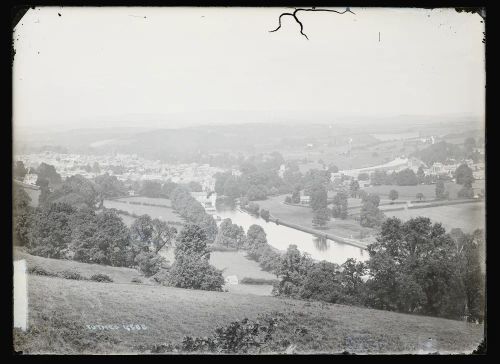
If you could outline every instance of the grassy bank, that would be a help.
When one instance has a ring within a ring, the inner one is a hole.
[[[374,310],[340,305],[334,305],[250,295],[199,291],[157,286],[79,281],[29,275],[28,284],[29,308],[28,332],[24,333],[15,332],[15,349],[28,353],[135,353],[139,345],[149,345],[180,341],[185,335],[198,336],[210,336],[215,328],[243,318],[255,319],[260,313],[283,312],[288,318],[288,327],[278,328],[291,333],[295,327],[305,328],[309,334],[299,337],[289,337],[299,353],[316,352],[341,352],[345,350],[358,353],[379,352],[419,352],[431,337],[436,352],[470,352],[477,347],[483,335],[482,326],[457,321]],[[100,331],[98,325],[113,328]]]
[[[259,207],[269,210],[272,216],[281,220],[294,224],[300,225],[310,229],[314,229],[312,222],[313,214],[311,209],[298,206],[295,206],[284,204],[285,195],[279,195],[263,201],[258,201]],[[364,237],[372,236],[377,233],[375,229],[361,227],[354,219],[349,219],[344,220],[338,219],[333,219],[328,222],[325,228],[320,231],[331,234],[343,238],[351,238],[364,240]]]

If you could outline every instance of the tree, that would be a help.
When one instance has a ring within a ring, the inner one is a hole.
[[[351,197],[357,198],[356,197],[360,189],[359,182],[356,180],[352,180],[350,185],[350,189]]]
[[[223,186],[223,195],[233,198],[239,197],[241,193],[240,194],[240,190],[237,178],[233,176],[230,176],[225,182]]]
[[[292,202],[296,204],[300,202],[300,188],[299,186],[295,186],[293,191],[292,194],[291,198]]]
[[[247,194],[248,199],[251,201],[261,200],[265,200],[267,198],[268,192],[266,186],[262,185],[252,185],[248,191]]]
[[[165,258],[153,252],[146,251],[142,251],[136,255],[134,260],[138,267],[141,272],[147,277],[153,276],[159,272],[165,262]]]
[[[474,193],[472,187],[469,185],[465,185],[458,191],[457,196],[460,198],[467,198],[469,199],[474,197]]]
[[[391,201],[395,201],[399,196],[398,191],[394,190],[391,190],[389,193],[389,198]]]
[[[444,163],[451,159],[459,159],[463,157],[463,149],[459,146],[442,141],[437,143],[430,145],[426,148],[413,154],[415,156],[420,158],[424,162],[428,165],[432,165],[433,163],[438,162]]]
[[[269,210],[263,209],[261,209],[260,214],[261,217],[267,222],[269,221],[270,215]]]
[[[472,169],[469,167],[464,163],[459,166],[456,170],[454,174],[455,179],[457,184],[462,185],[467,187],[471,187],[474,180]]]
[[[379,226],[382,222],[384,218],[384,214],[378,208],[380,200],[379,196],[375,194],[369,194],[363,201],[363,202],[360,214],[360,225],[364,227],[375,227]]]
[[[361,181],[366,181],[370,179],[369,174],[365,172],[363,172],[358,175],[358,180]]]
[[[55,188],[59,187],[62,182],[61,176],[58,174],[54,166],[42,162],[37,169],[37,172],[38,178],[42,179],[46,179],[49,183],[49,187],[54,188]]]
[[[425,197],[423,193],[420,192],[416,194],[416,199],[419,199],[417,200],[422,201]]]
[[[444,182],[440,180],[436,182],[435,194],[437,199],[442,199],[446,198]]]
[[[418,184],[418,180],[416,175],[415,174],[411,169],[407,168],[397,173],[396,178],[396,184],[400,186],[405,186],[416,185]]]
[[[343,290],[340,276],[341,274],[338,264],[322,261],[313,265],[313,266],[304,276],[299,289],[298,296],[303,299],[310,299],[328,302],[331,303],[339,303],[343,295]]]
[[[258,204],[253,202],[250,202],[247,206],[247,211],[251,214],[255,215],[259,215],[259,210],[260,208]]]
[[[422,165],[418,168],[417,172],[416,176],[417,176],[418,183],[424,183],[425,179],[425,174],[423,166]]]
[[[313,211],[313,212],[319,210],[326,208],[327,204],[327,191],[325,185],[321,183],[317,182],[312,185],[309,191],[310,201],[310,205]]]
[[[30,228],[31,220],[31,216],[33,213],[33,209],[30,205],[31,199],[24,189],[15,183],[13,186],[12,214],[13,222],[13,241],[14,245],[25,246],[28,242],[28,235]]]
[[[169,180],[162,185],[162,195],[163,195],[168,198],[170,198],[170,195],[174,189],[178,186],[177,184]]]
[[[348,215],[347,209],[348,207],[348,195],[346,191],[341,190],[334,196],[333,200],[332,213],[333,217],[344,219],[346,219]]]
[[[344,303],[355,304],[361,304],[363,300],[364,290],[364,283],[362,277],[366,275],[367,271],[366,266],[364,262],[357,262],[354,258],[349,258],[341,265],[340,274],[340,279],[342,290],[342,300]]]
[[[99,194],[99,188],[95,183],[78,174],[70,177],[66,178],[61,187],[57,189],[47,197],[45,203],[67,203],[76,207],[83,207],[96,208],[98,203],[102,201]]]
[[[368,247],[370,258],[368,262],[368,266],[371,277],[369,287],[372,299],[371,305],[383,309],[396,310],[402,312],[418,312],[426,314],[446,316],[447,298],[453,293],[456,268],[454,256],[455,248],[454,242],[439,223],[432,224],[429,218],[417,217],[404,222],[396,218],[389,218],[383,224],[380,233],[375,242]]]
[[[70,219],[75,210],[71,205],[63,203],[55,203],[43,209],[39,208],[34,213],[31,227],[28,234],[28,250],[31,254],[51,258],[63,258],[67,256],[69,246],[71,241],[71,234]]]
[[[254,224],[249,227],[247,234],[246,245],[249,247],[256,245],[268,244],[267,243],[266,234],[263,228],[259,225]]]
[[[174,253],[175,259],[173,264],[169,271],[168,279],[168,283],[175,287],[217,291],[221,291],[224,284],[224,279],[221,272],[209,264],[210,253],[207,244],[206,236],[200,227],[192,224],[187,224],[181,231],[178,237]]]
[[[337,173],[339,172],[339,168],[335,165],[333,164],[329,164],[328,168],[328,172],[331,173]]]
[[[148,215],[142,215],[134,221],[130,228],[132,238],[140,250],[156,254],[166,245],[171,246],[174,238],[177,233],[177,229],[175,227],[171,227],[164,221],[157,219],[153,219]]]
[[[99,193],[101,197],[101,200],[111,198],[123,197],[127,193],[126,188],[123,182],[119,180],[116,176],[110,176],[107,172],[106,174],[100,175],[95,177],[95,182],[98,188]]]
[[[27,173],[27,170],[24,165],[23,161],[16,161],[13,171],[13,177],[18,180],[22,181]]]
[[[330,219],[330,212],[327,207],[323,207],[313,212],[313,217],[312,221],[313,225],[320,227],[324,227]]]
[[[139,193],[147,197],[155,198],[162,197],[162,186],[160,182],[156,181],[145,180],[144,182],[143,180],[142,186]]]
[[[284,255],[279,260],[275,273],[280,279],[279,283],[273,287],[273,295],[293,297],[299,297],[302,284],[304,278],[313,266],[314,262],[306,252],[301,254],[296,245],[290,245]]]
[[[128,267],[132,266],[135,252],[129,230],[120,217],[114,210],[105,210],[97,215],[97,227],[98,233],[95,238],[95,244],[98,248],[97,254],[93,257],[92,262],[102,264],[117,266]]]
[[[244,231],[242,227],[232,223],[232,219],[228,218],[222,221],[219,227],[217,236],[214,243],[216,245],[238,249],[242,248],[245,244],[245,235]]]

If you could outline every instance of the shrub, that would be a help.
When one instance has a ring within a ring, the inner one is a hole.
[[[165,268],[161,268],[156,274],[151,277],[153,280],[155,282],[162,285],[169,285],[169,270]]]
[[[149,277],[157,273],[161,269],[162,265],[165,261],[165,258],[156,254],[152,252],[141,252],[135,257],[135,261],[137,264],[140,271],[147,277]]]
[[[291,196],[286,196],[285,201],[285,203],[292,203],[292,199]]]
[[[74,271],[70,271],[66,270],[66,271],[61,272],[58,276],[65,279],[80,280],[85,280],[85,278],[79,273]]]
[[[142,280],[140,278],[136,277],[135,277],[130,281],[133,283],[142,283]]]
[[[235,321],[224,327],[220,327],[215,330],[215,334],[212,337],[204,338],[185,336],[180,346],[180,351],[185,352],[204,352],[227,353],[246,353],[258,351],[262,346],[271,341],[275,332],[279,322],[283,320],[283,314],[277,314],[276,317],[264,316],[260,320],[252,321],[246,318],[240,321]]]
[[[56,274],[49,272],[43,268],[38,266],[28,266],[28,273],[31,274],[45,276],[56,276]]]
[[[95,274],[90,277],[90,280],[98,282],[113,282],[112,278],[105,274],[99,273],[97,274]]]

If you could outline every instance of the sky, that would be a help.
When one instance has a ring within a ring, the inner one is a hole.
[[[277,27],[279,14],[292,8],[250,8],[42,7],[29,10],[16,27],[13,34],[16,53],[13,71],[13,128],[34,129],[134,126],[174,127],[181,121],[187,125],[214,122],[220,123],[262,121],[283,121],[298,116],[308,122],[324,117],[335,117],[465,114],[483,116],[485,107],[484,25],[479,14],[458,13],[453,9],[433,9],[350,8],[355,13],[298,12],[309,40],[300,34],[298,25],[292,17],[282,17],[282,28],[275,32],[268,32]]]

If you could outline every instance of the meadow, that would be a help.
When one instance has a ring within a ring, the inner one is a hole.
[[[273,217],[295,224],[310,228],[314,228],[312,222],[313,215],[311,209],[307,207],[289,205],[282,203],[287,195],[280,195],[271,197],[263,201],[257,201],[261,209],[263,208],[269,210]],[[331,219],[321,231],[326,233],[330,233],[340,237],[358,239],[362,240],[376,233],[375,229],[361,227],[357,221],[349,218],[345,220],[339,219]]]
[[[27,332],[15,331],[14,349],[26,353],[89,354],[112,353],[137,353],[140,346],[150,347],[155,344],[180,342],[185,335],[198,336],[210,336],[215,328],[243,318],[255,319],[260,314],[282,312],[288,320],[278,326],[278,330],[294,344],[298,353],[331,353],[347,351],[361,353],[424,352],[425,343],[432,339],[433,345],[432,351],[469,353],[476,348],[483,336],[483,326],[447,319],[403,314],[349,306],[222,292],[212,292],[136,284],[104,283],[29,275],[28,279],[29,315]],[[293,334],[296,328],[303,328],[307,334],[299,336]]]
[[[428,208],[403,210],[399,211],[385,211],[386,216],[394,216],[404,220],[419,216],[424,216],[429,218],[434,222],[441,222],[444,228],[448,231],[454,228],[460,228],[465,232],[471,232],[478,228],[485,229],[485,206],[484,202],[471,203],[445,206],[437,206]]]
[[[174,210],[171,208],[155,206],[150,206],[138,204],[132,204],[128,202],[159,204],[171,206],[170,200],[166,199],[162,199],[138,197],[127,197],[119,200],[104,200],[104,207],[109,208],[113,208],[125,211],[132,214],[140,215],[147,214],[154,218],[166,221],[172,221],[184,223],[184,219]],[[121,201],[126,201],[127,203],[119,202]]]
[[[368,193],[373,193],[378,194],[381,199],[387,199],[390,191],[395,189],[399,195],[398,200],[416,200],[416,193],[423,193],[426,200],[435,199],[435,191],[436,187],[435,183],[430,185],[403,186],[389,185],[371,186],[362,189]],[[449,199],[458,199],[457,193],[463,187],[453,182],[444,182],[445,190],[449,192]],[[484,180],[478,180],[473,183],[473,189],[484,189],[485,185]]]

